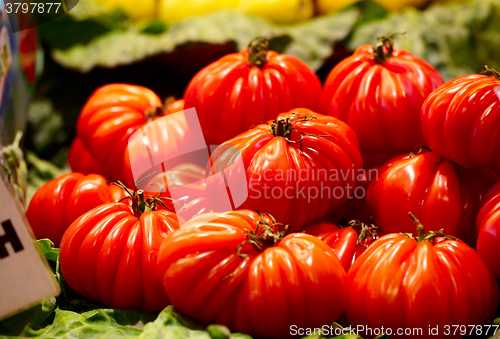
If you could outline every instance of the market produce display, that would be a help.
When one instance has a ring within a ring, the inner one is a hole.
[[[2,169],[26,209],[27,219],[63,293],[0,322],[0,337],[85,338],[92,336],[110,338],[308,338],[493,338],[500,325],[500,196],[497,116],[500,111],[500,81],[494,67],[485,67],[483,74],[471,74],[481,56],[494,66],[495,47],[478,45],[477,58],[454,64],[441,52],[462,39],[477,41],[470,23],[476,23],[479,31],[494,35],[500,0],[471,0],[462,4],[429,5],[431,1],[304,1],[300,0],[258,1],[146,1],[142,4],[115,0],[88,1],[72,13],[40,28],[40,35],[52,58],[47,64],[52,83],[60,82],[61,65],[87,72],[98,65],[111,67],[149,58],[138,71],[129,65],[123,72],[98,70],[81,76],[72,86],[59,84],[60,98],[54,100],[48,80],[42,79],[25,146],[36,144],[41,102],[47,112],[67,135],[51,130],[65,146],[52,153],[42,148],[27,151],[30,194],[26,194],[26,167],[20,139],[0,150]],[[78,31],[84,24],[90,26],[88,36],[53,43],[47,32],[64,24]],[[459,26],[460,40],[439,32],[441,13],[452,30]],[[195,53],[208,42],[226,55],[211,58]],[[60,159],[62,153],[69,166],[60,169],[44,159]],[[178,78],[189,59],[202,63]],[[63,103],[77,106],[78,113],[66,116]],[[156,52],[184,53],[167,61]],[[419,28],[403,36],[402,23]],[[65,97],[63,87],[73,87],[74,96]],[[412,8],[391,14],[408,6],[428,6],[422,11]]]
[[[298,107],[311,109],[315,112],[318,108],[318,102],[321,91],[321,83],[314,71],[301,61],[288,55],[281,55],[268,49],[269,41],[265,38],[258,38],[250,42],[249,46],[239,53],[230,54],[211,64],[196,74],[187,87],[184,95],[185,107],[195,107],[199,116],[202,129],[207,144],[213,144],[217,145],[240,134],[259,122],[275,118],[278,114]],[[222,129],[217,127],[223,125]]]

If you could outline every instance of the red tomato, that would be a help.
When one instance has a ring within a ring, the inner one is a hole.
[[[229,54],[209,65],[196,74],[189,84],[184,95],[186,109],[195,106],[207,144],[219,144],[247,130],[253,125],[259,122],[275,118],[280,113],[299,107],[317,110],[321,89],[321,83],[314,71],[301,61],[291,56],[282,54],[267,50],[267,40],[263,38],[257,38],[250,43],[249,47],[244,49],[239,53]]]
[[[223,144],[213,152],[211,157],[213,173],[224,172],[224,177],[220,176],[219,180],[207,180],[208,191],[214,192],[214,198],[225,197],[227,193],[226,182],[238,181],[242,171],[247,183],[232,190],[233,195],[242,195],[245,190],[249,193],[242,200],[239,208],[264,211],[273,215],[285,224],[289,224],[294,232],[304,225],[320,219],[330,210],[337,207],[351,196],[356,183],[357,170],[363,166],[356,136],[349,126],[335,118],[321,115],[306,109],[298,109],[280,114],[276,120],[260,124]],[[233,164],[235,159],[243,162],[242,168]]]
[[[349,285],[347,315],[354,326],[367,326],[379,329],[383,326],[387,330],[391,328],[393,336],[399,328],[411,330],[403,337],[410,338],[434,338],[463,337],[465,333],[451,330],[446,336],[446,324],[450,327],[464,325],[481,325],[493,319],[499,301],[497,284],[495,278],[474,250],[460,241],[447,239],[436,232],[431,233],[425,238],[423,227],[419,227],[417,239],[398,233],[387,234],[376,241],[361,255],[351,268],[347,276],[347,280]],[[439,328],[437,335],[429,335],[429,328]],[[414,332],[410,334],[415,329],[422,329],[420,333]],[[443,224],[439,228],[450,228]]]
[[[481,200],[488,189],[497,179],[492,175],[488,176],[476,169],[468,169],[460,167],[447,160],[443,159],[436,153],[423,151],[419,154],[397,157],[381,168],[378,181],[374,181],[370,184],[367,194],[367,200],[372,209],[376,223],[386,233],[406,232],[416,234],[415,228],[407,213],[411,211],[420,216],[422,223],[433,229],[440,229],[444,227],[444,232],[449,235],[456,236],[473,246],[477,237],[474,226]]]
[[[348,123],[355,131],[360,141],[361,151],[370,161],[370,167],[380,165],[394,156],[409,152],[415,147],[423,144],[424,140],[420,126],[420,109],[424,101],[430,93],[444,82],[438,71],[425,61],[414,56],[405,50],[393,49],[391,37],[382,38],[376,48],[370,45],[363,45],[356,50],[353,55],[340,62],[329,74],[324,85],[320,103],[320,112],[337,118]]]
[[[69,149],[68,154],[68,162],[73,172],[83,173],[84,175],[91,174],[99,174],[107,178],[107,176],[104,170],[100,164],[94,159],[78,136],[76,136],[73,141]]]
[[[164,109],[164,115],[166,115],[181,111],[184,109],[184,101],[183,99],[179,99],[177,100],[173,97],[168,97],[165,102]]]
[[[88,99],[79,116],[77,124],[77,133],[92,156],[99,164],[109,172],[111,180],[123,180],[127,186],[136,187],[133,179],[128,158],[127,148],[130,136],[141,127],[159,117],[164,116],[161,111],[162,103],[155,93],[145,87],[123,84],[110,84],[98,88]]]
[[[462,166],[471,168],[481,166],[494,167],[500,174],[500,131],[497,127],[500,121],[500,80],[484,75],[473,74],[460,77],[448,82],[432,93],[422,106],[421,119],[424,136],[428,146],[440,155],[457,163]]]
[[[157,270],[158,251],[163,240],[180,227],[175,213],[168,210],[156,210],[156,205],[139,193],[139,197],[135,196],[132,207],[121,203],[107,203],[93,209],[75,220],[64,234],[61,244],[60,255],[61,270],[66,281],[72,289],[84,296],[104,303],[112,308],[141,309],[148,311],[159,311],[170,303],[164,291]]]
[[[86,212],[104,203],[119,201],[127,196],[124,190],[118,186],[108,185],[104,177],[96,174],[92,174],[86,176],[80,173],[72,173],[62,175],[55,179],[48,182],[38,189],[31,200],[26,213],[27,218],[37,239],[48,238],[53,241],[57,248],[65,231],[70,226],[73,221]]]
[[[478,232],[477,249],[478,254],[493,272],[497,278],[500,278],[500,261],[498,260],[500,256],[500,181],[488,191],[483,200],[484,203],[478,215],[476,222],[476,228]]]
[[[206,323],[214,323],[226,325],[233,331],[245,333],[259,337],[290,337],[290,325],[296,325],[300,328],[328,326],[341,314],[345,306],[345,293],[344,286],[345,272],[332,249],[316,237],[302,233],[295,233],[284,236],[276,231],[275,224],[268,215],[264,217],[248,209],[224,213],[210,213],[197,216],[163,242],[158,258],[158,268],[166,291],[174,307],[186,314]]]
[[[319,238],[332,248],[340,261],[346,272],[348,272],[350,268],[357,258],[376,240],[384,234],[373,225],[367,225],[362,223],[357,220],[353,220],[344,227],[340,228],[328,222],[320,222],[304,229],[305,233],[313,235]]]

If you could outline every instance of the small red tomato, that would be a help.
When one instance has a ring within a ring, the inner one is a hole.
[[[434,230],[444,228],[444,233],[461,238],[473,247],[477,237],[474,225],[482,197],[497,179],[493,174],[488,175],[476,169],[468,169],[456,165],[433,152],[420,149],[419,153],[398,157],[392,160],[380,169],[379,180],[371,182],[367,194],[367,200],[371,207],[376,223],[386,233],[392,233],[403,232],[416,234],[414,225],[407,216],[408,210],[420,215],[421,221]]]
[[[352,220],[344,227],[339,228],[328,222],[320,222],[304,229],[305,233],[313,235],[319,238],[332,248],[346,271],[347,272],[360,255],[375,241],[383,235],[376,226],[364,224],[356,220]]]
[[[247,130],[256,123],[276,118],[279,113],[285,112],[297,107],[317,110],[321,91],[321,83],[315,72],[303,62],[291,56],[268,50],[268,41],[264,38],[257,38],[250,43],[249,47],[244,49],[239,53],[233,53],[225,56],[204,68],[194,76],[186,89],[184,96],[186,108],[196,108],[203,132],[207,144],[220,144]]]
[[[477,249],[478,254],[493,272],[497,278],[500,278],[500,194],[500,182],[499,182],[493,186],[484,197],[484,203],[478,215],[476,223],[476,228],[478,232]]]
[[[462,166],[470,168],[482,166],[495,168],[500,174],[500,132],[497,127],[500,122],[500,75],[492,69],[491,71],[496,74],[496,78],[485,75],[472,74],[459,77],[448,82],[433,92],[427,99],[422,107],[421,120],[424,136],[428,146],[440,155],[457,163]]]
[[[362,326],[378,329],[384,328],[386,333],[407,338],[435,338],[462,337],[470,333],[466,331],[446,331],[447,328],[469,328],[480,325],[492,320],[497,308],[499,299],[498,285],[492,273],[473,249],[459,240],[448,237],[441,232],[430,232],[425,235],[423,226],[419,224],[416,238],[404,234],[396,233],[387,234],[376,241],[361,255],[351,268],[347,276],[349,288],[348,297],[347,316],[356,329]],[[430,329],[438,327],[438,332],[431,336]],[[445,223],[439,228],[449,228]]]
[[[89,211],[74,221],[64,234],[61,242],[60,255],[60,263],[63,276],[70,287],[83,296],[99,301],[113,308],[138,309],[149,311],[158,311],[169,305],[169,300],[163,289],[157,269],[158,251],[163,240],[180,227],[176,214],[168,210],[156,210],[159,201],[151,197],[146,197],[140,189],[133,197],[132,207],[122,203],[105,203]]]
[[[71,223],[86,212],[104,203],[120,201],[127,196],[123,189],[114,185],[108,185],[105,178],[96,174],[92,174],[86,176],[80,173],[71,173],[62,175],[55,179],[48,182],[38,189],[31,200],[26,213],[27,218],[37,239],[48,238],[58,247],[61,239],[64,233]]]
[[[320,103],[320,113],[333,116],[345,122],[354,129],[359,139],[362,153],[370,167],[381,165],[394,156],[409,152],[418,145],[422,145],[424,141],[420,124],[420,109],[427,96],[444,82],[438,71],[425,61],[416,57],[407,51],[393,48],[393,41],[391,37],[382,37],[376,47],[365,45],[358,48],[353,55],[340,62],[329,74],[324,85]]]
[[[158,269],[166,291],[174,307],[186,314],[207,323],[225,324],[233,331],[245,333],[258,337],[282,338],[291,336],[291,326],[295,324],[299,328],[313,328],[332,324],[339,316],[345,307],[344,270],[332,249],[316,237],[302,233],[285,234],[276,230],[276,224],[271,217],[247,210],[239,210],[225,213],[209,213],[196,216],[165,240],[161,247],[158,259]]]

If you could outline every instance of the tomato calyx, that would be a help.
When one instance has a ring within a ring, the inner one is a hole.
[[[312,134],[297,130],[293,125],[293,121],[308,121],[318,119],[314,116],[309,116],[305,114],[292,113],[285,117],[279,117],[273,121],[270,126],[269,123],[265,122],[269,127],[271,134],[275,137],[282,137],[286,139],[288,143],[298,143],[300,146],[300,151],[302,154],[302,142],[305,136],[329,137],[333,137],[330,135],[326,135]],[[292,131],[294,131],[300,134],[299,140],[291,140],[290,138]]]
[[[429,241],[433,246],[435,242],[435,238],[440,237],[445,239],[450,240],[458,241],[458,238],[452,237],[444,234],[443,229],[437,231],[430,231],[426,234],[424,230],[424,226],[422,224],[413,214],[414,213],[409,212],[408,214],[413,221],[417,227],[417,238],[413,237],[411,233],[401,233],[408,237],[414,239],[419,243],[425,241]]]
[[[242,247],[246,244],[250,244],[261,254],[266,248],[274,246],[286,236],[290,230],[289,225],[285,225],[276,222],[276,220],[270,214],[266,213],[262,214],[257,211],[262,220],[257,222],[256,226],[254,231],[246,230],[247,234],[247,240],[243,241],[237,248],[237,255],[242,258],[245,258],[249,255],[245,253],[241,253]],[[283,231],[279,231],[278,226],[284,226]]]
[[[484,65],[482,71],[479,73],[482,75],[493,76],[496,80],[500,80],[500,73],[493,68],[489,67],[488,65]]]
[[[267,61],[267,54],[269,46],[269,42],[266,37],[257,37],[250,42],[247,48],[248,55],[247,59],[251,67],[255,66],[260,67],[264,66]]]
[[[403,35],[407,34],[404,32],[402,33],[393,33],[392,35],[386,36],[377,37],[377,43],[373,48],[374,50],[373,57],[377,60],[383,64],[392,56],[394,49],[393,47],[394,43],[394,36],[398,34]]]
[[[347,227],[352,228],[358,233],[358,237],[355,245],[365,248],[369,247],[367,243],[371,238],[372,241],[377,240],[379,236],[377,233],[378,227],[373,224],[366,224],[356,219],[355,219],[348,222],[346,226],[341,228]]]
[[[162,188],[157,196],[147,195],[145,194],[144,190],[136,188],[142,181],[155,174],[157,172],[153,172],[153,173],[141,179],[136,185],[133,191],[128,188],[120,181],[112,184],[122,188],[129,196],[123,198],[118,201],[119,203],[123,200],[131,198],[132,200],[132,208],[135,216],[138,218],[140,217],[142,213],[149,211],[156,211],[159,205],[170,211],[172,211],[169,207],[168,208],[162,200],[170,200],[177,203],[174,199],[165,197],[161,197],[162,192],[164,188]]]
[[[415,147],[411,152],[410,151],[409,158],[411,158],[417,155],[427,152],[431,152],[432,150],[428,147],[424,145],[423,145]]]

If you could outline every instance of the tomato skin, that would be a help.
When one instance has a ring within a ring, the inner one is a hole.
[[[177,216],[168,210],[143,212],[139,217],[135,216],[131,207],[122,203],[106,203],[95,208],[75,220],[64,234],[61,244],[60,261],[62,272],[68,285],[82,295],[104,303],[112,308],[141,309],[148,311],[159,311],[168,305],[169,301],[164,291],[156,269],[158,251],[162,241],[179,227]]]
[[[210,145],[224,142],[247,130],[256,123],[274,118],[280,113],[288,111],[296,107],[302,107],[317,111],[321,87],[321,83],[314,71],[301,61],[291,56],[277,53],[273,51],[267,51],[267,60],[263,66],[250,66],[247,49],[243,49],[240,53],[229,54],[209,65],[196,74],[188,85],[184,94],[185,108],[195,107],[198,115],[206,142]]]
[[[131,187],[135,186],[128,159],[127,148],[130,136],[136,131],[154,118],[154,113],[162,107],[162,102],[155,93],[145,87],[125,84],[109,84],[98,88],[89,98],[81,111],[77,124],[77,133],[92,156],[101,166],[109,171],[110,180],[122,180],[127,185]]]
[[[500,85],[500,81],[485,75],[472,74],[459,77],[448,82],[433,92],[427,99],[422,107],[421,116],[422,128],[427,145],[437,153],[465,167],[472,168],[480,166],[494,167],[500,174],[500,131],[497,127],[500,120],[500,101],[496,92]]]
[[[125,191],[117,186],[108,186],[105,178],[96,174],[91,174],[86,176],[80,173],[72,173],[62,175],[55,179],[48,182],[38,189],[31,200],[26,212],[26,216],[37,239],[48,238],[53,241],[57,248],[65,231],[70,226],[73,221],[86,212],[104,203],[118,201],[126,196]]]
[[[216,323],[226,325],[233,331],[249,334],[258,337],[290,337],[290,326],[307,327],[319,327],[325,324],[331,324],[342,312],[345,306],[344,280],[345,272],[331,248],[315,237],[301,233],[289,234],[275,245],[267,248],[260,253],[250,244],[244,245],[240,251],[248,256],[242,258],[237,255],[237,247],[247,239],[247,231],[253,231],[261,217],[255,212],[247,210],[239,210],[231,212],[202,214],[192,219],[163,242],[158,258],[158,269],[163,280],[163,284],[172,303],[177,309],[206,323]]]
[[[306,109],[298,109],[278,115],[277,119],[298,118],[290,121],[293,129],[287,139],[295,142],[289,142],[284,136],[275,136],[270,131],[271,121],[266,124],[260,124],[230,140],[226,141],[211,154],[211,170],[215,173],[224,172],[229,181],[239,175],[240,168],[233,166],[232,160],[241,156],[245,172],[248,195],[238,208],[263,211],[272,215],[284,224],[289,224],[293,232],[299,230],[302,226],[321,219],[329,211],[346,201],[351,195],[356,183],[356,172],[363,166],[356,136],[350,127],[338,119],[318,114]],[[207,187],[210,192],[215,192],[216,197],[225,197],[227,193],[225,179],[207,181]],[[302,136],[302,153],[299,141]],[[235,149],[241,153],[236,158]],[[324,199],[316,199],[321,193]],[[310,133],[305,136],[299,132]],[[317,193],[315,198],[313,192]]]
[[[354,326],[364,325],[373,328],[392,328],[395,335],[397,328],[422,328],[422,334],[404,337],[421,338],[423,333],[425,338],[446,338],[444,325],[480,325],[492,320],[498,305],[498,288],[495,278],[474,250],[462,242],[436,237],[434,246],[428,241],[419,242],[401,234],[394,233],[383,236],[367,249],[352,266],[347,276],[349,288],[347,315]],[[439,334],[431,337],[428,332],[429,327],[439,326]]]
[[[81,173],[86,175],[91,174],[98,174],[103,176],[108,177],[101,165],[95,160],[85,146],[80,138],[77,135],[72,142],[69,149],[68,154],[68,162],[73,172]]]
[[[401,156],[392,160],[381,168],[378,181],[372,181],[367,192],[367,200],[371,207],[377,225],[386,233],[393,233],[400,232],[416,234],[415,227],[408,215],[409,211],[419,216],[422,223],[431,229],[438,229],[444,228],[444,232],[452,236],[456,236],[473,246],[477,236],[474,226],[481,200],[488,189],[497,179],[493,176],[489,176],[475,169],[468,169],[457,166],[433,152],[424,152],[413,156]]]
[[[488,192],[483,199],[483,205],[478,215],[476,222],[476,228],[478,232],[478,238],[476,247],[479,255],[482,259],[493,272],[496,277],[500,279],[500,263],[498,259],[500,254],[500,183],[496,183]]]
[[[376,229],[376,235],[368,235],[366,239],[357,244],[359,234],[354,228],[346,226],[347,227],[340,228],[328,222],[323,221],[303,229],[305,233],[313,235],[319,238],[332,248],[345,270],[347,272],[360,255],[365,252],[368,247],[376,240],[384,234]]]
[[[373,159],[371,166],[381,165],[392,157],[409,152],[415,147],[423,144],[424,140],[420,126],[420,109],[427,96],[444,82],[438,71],[425,61],[414,56],[405,50],[395,49],[390,57],[383,63],[373,57],[374,51],[372,45],[363,45],[356,50],[353,55],[340,62],[330,73],[327,78],[321,95],[319,113],[333,116],[349,124],[357,134],[361,147],[361,152],[370,158],[375,156],[378,160]]]

